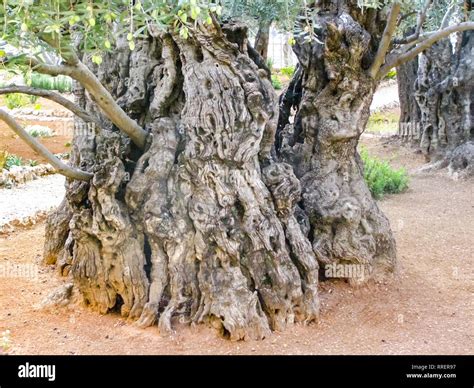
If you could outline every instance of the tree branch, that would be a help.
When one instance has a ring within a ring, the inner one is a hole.
[[[35,58],[30,56],[24,56],[22,60],[23,64],[32,66],[34,70],[40,73],[54,76],[61,75],[67,75],[79,82],[89,93],[94,99],[98,105],[112,123],[118,127],[122,132],[129,136],[134,143],[141,149],[145,148],[146,142],[148,137],[148,133],[132,119],[126,113],[117,103],[111,95],[92,72],[79,60],[75,65],[51,65],[42,63]]]
[[[450,19],[455,8],[455,4],[452,4],[448,9],[445,14],[441,23],[440,28],[441,29],[448,27]]]
[[[388,51],[394,34],[397,26],[398,15],[399,15],[401,8],[401,3],[397,2],[392,5],[385,28],[376,56],[369,70],[369,75],[373,78],[375,78],[380,68],[385,61],[385,57]]]
[[[381,78],[387,74],[392,68],[397,67],[415,58],[419,54],[428,49],[434,44],[440,40],[447,37],[453,33],[465,31],[470,30],[474,30],[474,22],[464,22],[454,25],[450,26],[437,32],[432,34],[427,38],[419,43],[414,47],[410,50],[399,55],[394,57],[389,61],[382,67],[377,75],[377,78]]]
[[[7,64],[13,62],[18,62],[23,65],[29,66],[34,70],[38,72],[43,74],[47,74],[52,76],[63,75],[71,76],[74,69],[74,66],[62,65],[52,65],[41,62],[37,58],[23,54],[8,58],[2,58],[0,64]]]
[[[93,123],[99,127],[100,127],[99,121],[94,117],[90,115],[84,110],[80,107],[71,101],[57,93],[51,91],[25,86],[9,85],[11,86],[0,87],[0,95],[12,93],[20,93],[42,97],[53,101],[61,105],[72,112],[80,118],[86,122]]]
[[[0,108],[0,120],[4,121],[17,135],[35,151],[45,158],[57,171],[59,173],[71,179],[87,181],[93,177],[93,174],[68,166],[51,153],[45,146],[40,143],[19,125],[14,118],[3,110]]]
[[[64,41],[61,38],[59,34],[55,33],[51,33],[37,32],[36,34],[38,38],[53,48],[68,65],[75,65],[79,62],[79,58],[73,48],[69,45],[63,45]]]
[[[418,39],[420,35],[423,25],[426,19],[427,13],[432,4],[433,0],[426,0],[422,9],[418,14],[417,20],[417,24],[414,33],[408,37],[394,40],[395,45],[396,44],[403,44],[410,43]]]
[[[397,26],[400,26],[403,21],[409,17],[417,13],[416,11],[412,11],[410,12],[409,12],[400,16],[399,20],[398,18]]]
[[[89,93],[93,97],[95,101],[112,123],[116,125],[121,131],[128,135],[135,144],[141,149],[145,149],[148,134],[136,121],[130,118],[127,114],[117,103],[108,91],[91,71],[80,60],[70,76],[80,83]]]

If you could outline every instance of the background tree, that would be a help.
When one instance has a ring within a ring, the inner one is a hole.
[[[306,219],[313,248],[320,264],[347,263],[365,264],[374,274],[395,268],[395,244],[388,221],[372,198],[364,182],[362,172],[363,167],[357,151],[358,141],[368,122],[373,94],[380,82],[390,69],[407,63],[437,42],[455,32],[469,30],[474,27],[474,22],[460,22],[438,30],[421,34],[418,27],[413,36],[403,41],[399,41],[399,29],[400,21],[406,13],[417,14],[420,21],[424,20],[427,6],[420,2],[356,1],[316,1],[302,12],[295,34],[296,44],[294,50],[301,66],[280,101],[280,113],[276,141],[276,153],[281,160],[291,164],[302,186],[302,200],[300,204]],[[292,107],[298,111],[293,121],[288,120]]]
[[[474,37],[470,30],[452,37],[444,39],[427,50],[417,58],[400,68],[399,81],[402,91],[407,90],[412,97],[401,100],[402,115],[400,125],[400,133],[402,140],[410,140],[420,147],[427,160],[437,162],[432,166],[441,167],[449,166],[452,173],[458,176],[470,176],[473,172],[473,146],[469,143],[474,137],[474,113],[472,109],[474,93],[474,76],[471,65],[474,57]],[[433,29],[437,26],[446,27],[461,20],[474,20],[474,14],[469,2],[458,2],[440,1],[430,3],[423,29]]]
[[[248,50],[247,27],[232,20],[220,21],[221,5],[207,1],[63,1],[5,1],[1,11],[3,38],[15,47],[18,55],[3,55],[5,64],[52,75],[64,74],[76,79],[76,103],[67,107],[78,115],[73,142],[72,165],[67,184],[66,200],[48,220],[45,257],[70,275],[85,303],[100,312],[117,311],[146,327],[157,322],[163,331],[171,330],[174,317],[189,322],[208,322],[232,339],[261,338],[295,321],[310,322],[318,317],[318,262],[364,263],[378,275],[394,270],[395,246],[388,222],[378,209],[361,176],[361,164],[355,148],[367,121],[374,88],[389,69],[404,63],[452,32],[474,28],[473,23],[461,23],[418,40],[395,55],[392,42],[402,5],[380,1],[382,7],[360,8],[365,5],[355,1],[320,1],[303,7],[295,47],[301,66],[282,100],[278,136],[275,142],[278,114],[275,93],[260,59]],[[4,111],[1,117],[20,135],[21,127]],[[299,108],[294,125],[287,121],[290,106]],[[84,120],[96,123],[94,132],[82,130]],[[45,63],[43,53],[54,53],[58,62]],[[26,88],[17,92],[40,93]]]
[[[230,18],[236,18],[246,22],[250,27],[256,26],[256,34],[254,48],[266,63],[268,57],[268,52],[271,26],[274,24],[282,31],[291,31],[293,27],[294,21],[304,0],[235,0],[224,0],[225,15]]]

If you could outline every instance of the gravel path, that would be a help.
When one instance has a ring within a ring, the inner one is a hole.
[[[375,92],[373,100],[371,107],[372,112],[378,111],[385,108],[391,108],[399,106],[398,84],[395,82],[381,87]]]
[[[27,217],[33,216],[40,212],[49,210],[59,205],[65,193],[64,183],[65,179],[62,175],[55,174],[25,183],[26,184],[10,189],[0,189],[0,226],[4,225],[14,220],[21,220]]]

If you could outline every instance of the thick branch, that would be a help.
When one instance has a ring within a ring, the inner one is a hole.
[[[76,65],[79,61],[79,59],[73,48],[68,44],[64,44],[64,40],[62,40],[59,34],[55,33],[51,33],[37,32],[37,37],[43,41],[55,50],[68,65]]]
[[[9,85],[11,86],[0,87],[0,95],[12,93],[20,93],[37,96],[49,99],[61,105],[72,112],[80,118],[86,122],[94,123],[98,126],[101,126],[97,119],[90,115],[84,110],[80,107],[71,101],[57,93],[51,91],[25,86]]]
[[[392,5],[384,32],[380,43],[378,49],[376,56],[369,70],[369,75],[373,78],[375,78],[380,68],[384,62],[392,40],[392,38],[395,32],[397,25],[398,16],[400,12],[401,8],[401,4],[397,2]]]
[[[377,78],[381,78],[385,76],[392,68],[397,67],[415,58],[419,54],[428,49],[434,44],[440,40],[447,37],[453,33],[465,31],[470,30],[474,30],[474,22],[463,22],[446,28],[430,35],[429,37],[419,43],[412,49],[400,55],[394,57],[389,61],[382,67],[377,75]]]
[[[19,125],[14,118],[3,110],[0,108],[0,120],[4,121],[17,135],[35,151],[46,159],[57,171],[59,173],[69,178],[73,179],[86,181],[92,178],[93,174],[76,169],[65,164],[50,152],[45,146],[40,143]]]
[[[7,64],[13,62],[21,63],[26,66],[30,66],[34,70],[40,73],[49,75],[53,76],[62,75],[71,76],[74,69],[74,67],[67,65],[52,65],[44,63],[32,56],[30,56],[23,54],[21,54],[16,56],[7,58],[2,58],[0,64]]]
[[[79,82],[90,94],[94,99],[97,104],[111,121],[114,124],[123,132],[128,135],[131,139],[139,148],[144,149],[145,147],[148,134],[136,121],[130,118],[127,114],[117,103],[108,91],[97,78],[82,62],[78,62],[71,76],[73,78]]]
[[[129,136],[134,143],[141,149],[145,148],[148,133],[138,125],[136,121],[130,118],[124,110],[120,107],[112,96],[91,71],[80,61],[73,65],[50,65],[39,62],[36,58],[25,56],[22,62],[27,65],[31,65],[35,71],[53,76],[62,75],[67,75],[79,82],[90,94],[107,117],[114,124],[124,133]]]

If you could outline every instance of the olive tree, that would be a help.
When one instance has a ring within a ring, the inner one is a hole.
[[[361,175],[362,166],[355,147],[367,121],[373,92],[383,76],[391,68],[408,61],[450,33],[474,28],[473,23],[463,22],[418,38],[406,45],[398,46],[393,42],[402,5],[397,2],[320,1],[302,2],[295,32],[295,50],[301,65],[279,105],[261,56],[249,49],[246,25],[221,16],[226,4],[195,0],[167,1],[119,1],[9,0],[0,8],[4,41],[11,43],[14,53],[2,53],[4,65],[52,75],[68,75],[76,81],[75,103],[67,103],[55,94],[16,85],[0,88],[0,93],[22,92],[54,99],[77,115],[70,166],[62,164],[26,133],[10,114],[1,109],[0,118],[68,177],[66,199],[47,222],[45,260],[56,265],[69,277],[87,305],[100,312],[118,311],[144,327],[157,323],[162,331],[172,330],[173,319],[196,323],[207,322],[231,339],[264,338],[273,330],[282,330],[289,324],[316,320],[319,312],[318,283],[321,264],[352,263],[363,265],[375,276],[393,272],[396,262],[395,243],[387,220],[372,199]],[[289,120],[290,107],[298,109],[294,121]]]

